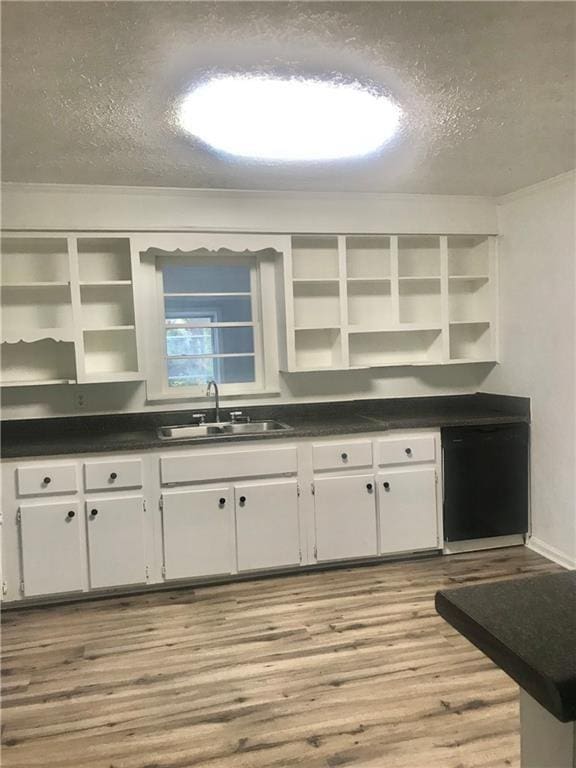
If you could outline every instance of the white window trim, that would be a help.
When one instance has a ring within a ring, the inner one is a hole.
[[[249,257],[254,266],[251,270],[251,287],[255,350],[262,350],[255,355],[255,382],[220,385],[221,397],[226,398],[279,394],[278,328],[276,300],[276,262],[282,254],[269,251],[264,253],[260,250],[270,246],[265,241],[251,254],[239,253],[239,259]],[[185,251],[187,244],[185,235],[178,252],[160,256],[156,254],[141,253],[141,315],[145,320],[145,334],[144,343],[147,401],[159,401],[204,400],[206,396],[205,385],[169,389],[166,365],[165,342],[165,320],[161,263],[167,259],[174,261],[185,257],[197,248],[203,247],[210,249],[212,236],[208,235],[204,244],[200,245],[196,239],[194,245]],[[147,237],[147,247],[163,248],[163,244]],[[213,252],[213,258],[223,261],[229,260]],[[249,242],[253,249],[256,244],[252,235]]]

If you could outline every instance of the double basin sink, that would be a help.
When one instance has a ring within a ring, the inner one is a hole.
[[[291,430],[291,426],[272,420],[254,421],[246,423],[230,422],[217,422],[194,425],[182,425],[159,427],[158,432],[159,438],[163,440],[194,439],[203,439],[219,437],[231,437],[239,435],[248,435]]]

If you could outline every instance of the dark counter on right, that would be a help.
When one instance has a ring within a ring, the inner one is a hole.
[[[435,600],[437,612],[511,677],[530,695],[561,722],[576,721],[576,570],[439,591]]]

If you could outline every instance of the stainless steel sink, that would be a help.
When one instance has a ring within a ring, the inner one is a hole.
[[[162,440],[205,439],[217,437],[230,437],[237,435],[259,434],[268,432],[287,431],[292,430],[291,426],[272,420],[243,423],[227,422],[218,422],[195,425],[179,425],[162,427],[158,429],[158,435]]]

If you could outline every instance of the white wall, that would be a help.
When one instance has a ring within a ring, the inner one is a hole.
[[[396,368],[367,371],[344,371],[281,375],[280,393],[274,396],[226,399],[224,407],[238,407],[251,404],[272,404],[298,402],[313,402],[370,398],[407,397],[472,393],[478,391],[492,366],[483,364],[422,368]],[[71,385],[14,388],[2,389],[2,419],[16,419],[66,415],[85,415],[97,413],[136,412],[150,410],[185,410],[207,407],[207,403],[198,400],[147,404],[144,383],[132,383]],[[81,392],[85,404],[82,409],[77,406],[77,396]]]
[[[208,190],[154,189],[52,185],[4,184],[2,201],[3,229],[132,231],[165,230],[284,232],[331,232],[458,233],[493,234],[497,232],[496,202],[490,197],[417,195],[278,192],[255,192]],[[476,392],[492,367],[480,364],[424,368],[425,367],[283,375],[280,394],[273,397],[234,400],[234,405],[270,402],[284,402],[455,394]],[[201,403],[146,404],[144,384],[130,384],[39,387],[2,390],[3,417],[7,419],[105,412],[201,408]],[[76,403],[80,391],[86,404],[81,410]]]
[[[539,185],[508,195],[500,200],[499,212],[501,281],[500,286],[502,299],[500,313],[501,365],[495,367],[484,383],[484,391],[530,396],[532,401],[532,511],[534,547],[576,567],[576,297],[575,174],[564,174]]]

